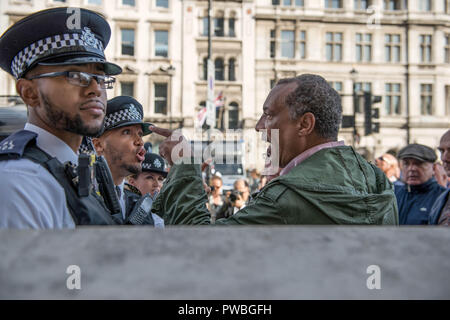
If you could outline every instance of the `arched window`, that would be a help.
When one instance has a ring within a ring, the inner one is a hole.
[[[229,104],[228,115],[228,129],[238,129],[239,127],[239,107],[237,103],[236,102],[232,102]]]
[[[235,12],[231,12],[230,16],[228,20],[228,36],[230,37],[234,37],[236,36],[235,31]]]
[[[228,74],[228,80],[230,81],[234,81],[236,80],[235,71],[235,60],[236,59],[233,58],[229,59]]]
[[[224,80],[224,63],[223,59],[219,58],[218,57],[215,61],[215,80]]]
[[[224,37],[224,15],[223,11],[218,11],[215,18],[214,19],[214,36]]]

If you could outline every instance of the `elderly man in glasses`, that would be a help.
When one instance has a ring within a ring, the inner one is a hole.
[[[78,159],[78,152],[83,136],[94,136],[103,128],[107,98],[106,89],[112,88],[115,80],[111,75],[117,75],[123,70],[118,66],[105,60],[104,50],[110,39],[111,31],[107,21],[97,13],[85,9],[63,8],[53,8],[29,15],[6,30],[0,39],[0,67],[15,78],[17,92],[28,107],[29,115],[25,128],[5,139],[0,146],[0,201],[2,208],[0,215],[0,228],[72,228],[76,225],[83,224],[108,225],[117,223],[95,192],[81,192],[76,178]],[[79,21],[78,25],[71,25],[71,21]]]

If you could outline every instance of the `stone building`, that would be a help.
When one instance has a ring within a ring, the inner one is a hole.
[[[355,109],[357,137],[353,136],[353,128],[341,129],[340,138],[353,145],[370,160],[389,149],[397,150],[409,142],[423,143],[434,148],[438,145],[439,138],[450,126],[450,0],[250,0],[220,1],[214,0],[211,9],[212,60],[215,66],[215,95],[223,94],[216,112],[218,128],[222,131],[237,130],[228,135],[228,139],[244,140],[245,166],[262,168],[266,145],[254,131],[254,126],[261,113],[264,100],[271,88],[279,79],[305,73],[316,73],[326,78],[342,96],[344,114],[351,116]],[[0,27],[2,31],[26,14],[52,6],[82,6],[102,13],[110,22],[113,34],[106,53],[108,58],[122,66],[125,72],[118,77],[117,87],[109,93],[109,97],[122,94],[132,95],[144,104],[146,120],[168,128],[182,127],[190,138],[199,139],[196,116],[204,105],[207,97],[206,60],[208,53],[208,1],[182,0],[1,0],[0,4]],[[373,105],[379,108],[380,132],[364,136],[364,121],[363,90],[382,97],[382,102]],[[2,72],[0,76],[0,95],[15,94],[13,79]],[[160,139],[152,135],[151,139],[155,146]],[[355,103],[353,97],[355,91],[357,96]]]

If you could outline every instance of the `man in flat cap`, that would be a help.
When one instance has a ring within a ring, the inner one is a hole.
[[[111,31],[107,21],[97,13],[84,9],[72,10],[68,8],[53,8],[29,15],[12,26],[0,37],[0,67],[16,79],[16,90],[28,107],[29,117],[24,129],[12,135],[0,143],[0,201],[2,208],[0,215],[0,228],[71,228],[79,224],[116,224],[109,211],[90,188],[87,193],[81,189],[75,175],[78,162],[78,152],[83,136],[95,136],[103,127],[107,97],[106,90],[113,87],[115,80],[112,76],[121,73],[121,67],[106,61],[104,51],[110,39]],[[79,14],[79,25],[73,26],[68,22],[75,14]]]
[[[450,188],[447,187],[445,191],[438,198],[434,204],[430,214],[429,224],[436,225],[441,225],[450,226]],[[446,170],[448,176],[450,176],[450,129],[441,137],[440,143],[438,149],[440,151],[444,169]]]
[[[405,185],[401,186],[395,185],[395,191],[399,213],[399,223],[402,225],[419,225],[428,224],[430,211],[435,201],[446,189],[439,185],[433,175],[433,165],[437,158],[434,150],[427,146],[419,144],[410,144],[399,151],[398,157],[401,162],[402,175]]]
[[[98,155],[102,155],[106,158],[117,192],[118,196],[123,218],[125,222],[136,213],[139,211],[139,206],[143,200],[145,200],[148,207],[147,216],[143,217],[143,222],[137,224],[150,224],[156,227],[164,227],[164,222],[160,217],[150,212],[151,205],[153,198],[148,195],[133,192],[124,188],[126,177],[141,173],[146,154],[142,137],[151,133],[149,129],[150,123],[143,122],[143,110],[142,106],[138,101],[131,97],[125,96],[119,96],[108,101],[104,129],[98,138],[94,138],[93,142]],[[140,199],[145,196],[146,199]]]

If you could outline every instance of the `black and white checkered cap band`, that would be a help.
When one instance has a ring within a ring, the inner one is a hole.
[[[133,104],[129,104],[126,108],[110,114],[105,117],[105,129],[107,129],[115,126],[118,124],[129,121],[142,121],[143,117]]]
[[[83,30],[83,34],[76,33],[57,35],[40,40],[30,45],[17,54],[12,61],[11,68],[13,75],[17,78],[36,60],[50,55],[54,55],[58,49],[66,49],[63,51],[67,52],[67,48],[72,47],[81,47],[95,49],[103,54],[104,48],[102,42],[96,38],[89,30],[88,28],[84,28],[88,30]]]
[[[84,138],[81,145],[80,146],[78,151],[80,152],[78,153],[90,154],[94,154],[95,152],[95,150],[92,150],[92,141],[89,145],[85,140],[89,139],[90,140],[92,139],[89,137],[84,137]]]

